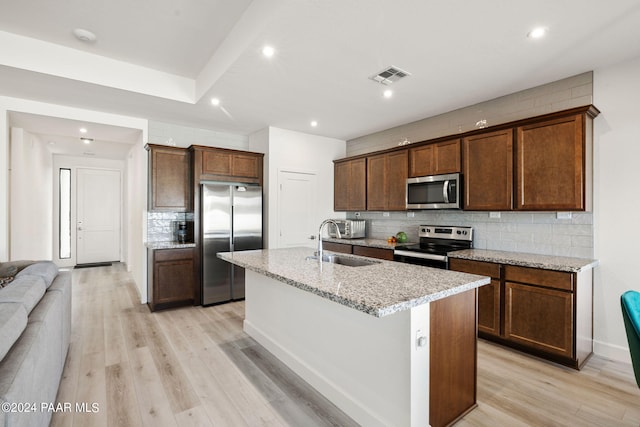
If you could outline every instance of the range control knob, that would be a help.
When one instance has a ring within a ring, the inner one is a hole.
[[[459,235],[463,233],[459,230],[458,229],[456,233]]]

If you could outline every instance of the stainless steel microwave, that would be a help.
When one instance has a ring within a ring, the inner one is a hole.
[[[406,205],[406,209],[458,209],[462,208],[461,192],[461,174],[457,173],[411,178],[407,179]]]

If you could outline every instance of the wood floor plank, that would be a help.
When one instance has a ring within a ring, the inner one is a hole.
[[[109,425],[250,427],[257,426],[348,426],[356,424],[242,331],[244,301],[209,307],[189,307],[152,313],[140,301],[135,286],[123,265],[117,263],[110,267],[86,268],[72,271],[73,291],[71,344],[57,398],[57,402],[98,403],[99,413],[53,413],[51,426],[105,426]],[[528,426],[640,426],[640,390],[635,383],[631,365],[593,356],[581,371],[567,368],[481,340],[478,344],[478,406],[456,424],[463,427]]]
[[[106,367],[106,377],[107,411],[108,425],[111,427],[126,427],[142,425],[142,420],[140,414],[139,407],[130,369],[128,363],[117,363]]]
[[[175,427],[177,424],[172,412],[170,403],[150,352],[147,347],[142,347],[131,350],[129,357],[132,366],[133,380],[137,394],[137,400],[142,420],[142,425],[152,427]]]

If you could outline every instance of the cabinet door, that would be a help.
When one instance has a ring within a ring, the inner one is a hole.
[[[365,158],[357,159],[350,162],[350,179],[348,184],[349,192],[349,210],[356,211],[365,210],[367,202],[367,163]]]
[[[464,153],[465,209],[472,210],[512,210],[513,164],[513,134],[512,129],[507,130],[485,133],[468,137],[463,139]]]
[[[188,153],[185,149],[173,148],[162,148],[150,147],[150,176],[149,210],[154,211],[185,211],[190,209],[190,173]]]
[[[337,162],[334,165],[334,211],[348,211],[350,207],[349,189],[351,169],[351,165],[349,161]]]
[[[506,281],[505,286],[505,337],[513,342],[533,349],[571,358],[573,357],[573,294],[569,292],[516,283]]]
[[[232,154],[227,152],[215,151],[208,151],[204,150],[202,154],[202,173],[204,174],[232,176]]]
[[[501,332],[501,294],[500,271],[500,265],[486,262],[458,259],[449,259],[449,268],[454,271],[458,271],[491,277],[492,279],[490,284],[478,288],[478,331],[495,336],[500,336]]]
[[[492,279],[490,284],[478,288],[478,331],[495,336],[500,336],[501,331],[500,324],[501,326],[500,315],[501,311],[500,306],[501,289],[500,280]]]
[[[362,158],[343,162],[336,162],[334,165],[334,211],[357,211],[366,209],[366,159]]]
[[[163,304],[165,307],[178,305],[178,303],[191,303],[194,297],[195,273],[193,254],[193,249],[162,249],[160,250],[155,250],[153,270],[153,297],[152,306],[162,308]]]
[[[518,127],[516,144],[517,162],[516,170],[517,178],[517,189],[516,208],[526,210],[585,210],[585,150],[582,114],[559,119]]]
[[[232,154],[232,175],[241,178],[253,178],[257,179],[260,178],[262,156],[247,154]]]
[[[456,140],[445,141],[435,144],[434,145],[434,174],[441,174],[456,173],[461,171],[460,150],[460,139],[454,139]]]
[[[401,150],[403,151],[394,152],[387,155],[386,174],[387,178],[386,182],[387,190],[386,210],[392,210],[399,211],[406,210],[406,191],[408,172],[408,150]]]
[[[417,177],[433,175],[435,170],[434,159],[434,143],[410,149],[410,156],[409,177]]]
[[[401,151],[373,156],[367,158],[367,210],[406,210],[406,182],[408,174],[408,150]]]
[[[386,170],[387,158],[385,154],[373,156],[367,158],[367,196],[366,200],[367,210],[378,210],[376,211],[386,210],[387,206],[387,187],[386,182],[387,178]]]

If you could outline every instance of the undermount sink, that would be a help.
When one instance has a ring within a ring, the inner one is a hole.
[[[370,265],[379,264],[380,261],[371,260],[367,259],[355,258],[330,254],[332,255],[323,255],[322,261],[325,262],[343,265],[353,267],[366,266]],[[307,256],[305,260],[318,260],[317,256]]]

